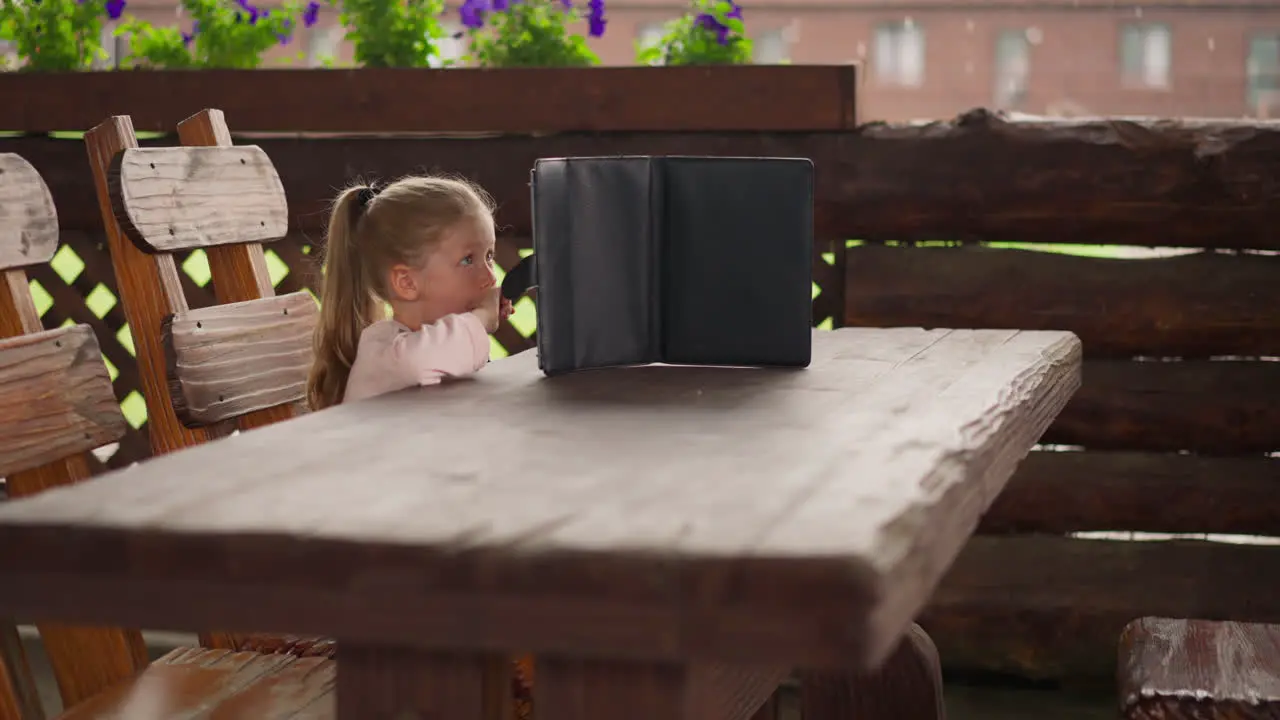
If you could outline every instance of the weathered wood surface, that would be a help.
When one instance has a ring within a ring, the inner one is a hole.
[[[1272,720],[1280,716],[1280,625],[1252,624],[1148,617],[1128,625],[1121,636],[1119,655],[1119,679],[1122,716],[1128,720],[1200,720],[1205,718],[1231,720]]]
[[[0,340],[0,476],[34,468],[111,442],[123,435],[126,423],[113,393],[108,373],[92,330],[83,324]]]
[[[1273,400],[1280,396],[1280,362],[1244,361],[1136,362],[1101,360],[1084,362],[1082,388],[1042,438],[1042,442],[1104,450],[1191,451],[1214,455],[1264,453],[1280,449],[1280,404]]]
[[[1032,678],[1093,677],[1115,682],[1118,640],[1125,624],[1144,616],[1185,617],[1252,622],[1280,622],[1280,596],[1275,591],[1275,578],[1280,576],[1280,546],[1193,541],[1115,541],[1028,535],[1011,537],[975,536],[961,553],[918,620],[936,643],[946,669],[953,671],[992,671]]]
[[[59,234],[58,219],[50,190],[36,169],[20,155],[0,152],[0,271],[48,262],[57,250]]]
[[[207,425],[238,417],[262,409],[301,401],[305,395],[305,383],[312,357],[312,336],[318,314],[317,303],[306,291],[286,295],[207,307],[168,317],[160,330],[166,354],[170,393],[176,415],[188,426]]]
[[[283,720],[287,718],[334,719],[334,693],[336,682],[336,660],[317,657],[300,657],[286,654],[266,655],[245,652],[237,653],[217,649],[179,648],[158,659],[134,679],[120,684],[59,716],[61,720],[95,720],[118,717],[134,720],[167,720],[178,717],[196,720],[214,720],[218,718],[261,718],[265,720]]]
[[[113,159],[108,182],[112,205],[123,230],[145,252],[172,252],[177,250],[233,244],[269,242],[283,237],[288,231],[288,206],[282,185],[269,157],[257,146],[245,145],[230,147],[167,147],[127,148]]]
[[[453,69],[269,69],[260,71],[210,70],[194,84],[187,72],[42,73],[28,77],[0,77],[0,97],[24,99],[0,106],[0,127],[22,131],[83,130],[96,124],[104,114],[132,114],[137,129],[167,132],[198,107],[221,107],[240,131],[311,132],[520,132],[669,130],[674,131],[800,131],[850,128],[855,124],[855,65],[809,66],[770,66]],[[447,97],[468,97],[467,103],[441,103]],[[330,109],[317,113],[318,104]]]
[[[867,245],[848,249],[844,320],[847,326],[917,326],[1070,330],[1081,338],[1088,358],[1128,358],[1136,356],[1174,356],[1186,359],[1222,356],[1280,356],[1280,256],[1230,255],[1209,252],[1154,259],[1110,259],[984,247],[891,247]]]
[[[808,671],[801,673],[801,717],[807,720],[881,719],[906,720],[946,720],[940,659],[935,644],[919,625],[913,624],[884,665],[874,671],[841,675]]]
[[[641,658],[857,666],[875,664],[891,650],[1015,467],[1078,385],[1080,343],[1069,333],[1044,332],[853,329],[814,333],[814,365],[798,372],[657,367],[581,373],[550,380],[538,373],[533,352],[495,362],[471,380],[341,406],[160,458],[77,488],[0,506],[0,611],[183,627],[261,627],[375,643],[417,643]],[[122,541],[131,548],[127,561],[113,551]]]
[[[1163,533],[1209,533],[1280,536],[1280,459],[1263,456],[1209,457],[1170,453],[1037,451],[1022,461],[1006,488],[983,517],[978,532],[995,534],[1022,533],[1060,534],[1076,531],[1109,531],[1120,530]]]
[[[319,237],[336,187],[351,177],[386,178],[422,171],[460,172],[484,185],[499,201],[498,225],[512,236],[530,236],[528,172],[538,157],[624,154],[807,157],[815,162],[815,236],[821,239],[1002,241],[1280,249],[1280,236],[1269,230],[1279,224],[1280,123],[1232,122],[1191,124],[1115,121],[1003,122],[968,115],[958,121],[914,126],[865,125],[852,132],[799,133],[735,132],[570,133],[482,138],[252,138],[274,162],[292,205],[292,227]],[[42,138],[0,138],[0,152],[20,152],[40,170],[54,192],[64,227],[97,228],[91,191],[85,181],[78,142]],[[740,105],[730,112],[742,118],[761,119]],[[203,96],[185,108],[206,106],[211,100]],[[233,114],[238,130],[249,129]]]

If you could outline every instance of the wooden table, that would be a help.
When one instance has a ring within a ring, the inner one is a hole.
[[[470,684],[485,653],[531,651],[538,657],[538,714],[559,719],[589,715],[582,687],[608,687],[614,698],[679,696],[699,663],[872,670],[890,654],[1011,473],[1079,385],[1081,344],[1071,333],[989,330],[847,329],[814,334],[814,364],[805,370],[652,367],[594,371],[546,379],[531,352],[493,363],[472,379],[370,399],[170,454],[74,487],[0,505],[0,616],[192,630],[204,628],[322,634],[339,639],[339,715],[387,718],[406,708],[433,709],[452,719],[478,717]],[[686,716],[688,702],[659,700],[611,705],[614,717]],[[448,669],[453,683],[428,686],[404,667]]]

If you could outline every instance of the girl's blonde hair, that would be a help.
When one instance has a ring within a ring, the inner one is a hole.
[[[380,189],[361,183],[347,188],[335,199],[328,224],[320,302],[320,318],[314,332],[314,355],[307,383],[307,400],[313,411],[341,403],[361,333],[371,323],[385,316],[382,304],[387,298],[386,274],[394,264],[420,265],[445,231],[466,218],[492,217],[495,207],[493,200],[484,190],[464,180],[441,177],[404,177]]]

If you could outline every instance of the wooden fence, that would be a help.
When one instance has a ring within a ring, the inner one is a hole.
[[[273,246],[278,288],[292,290],[309,285],[308,244],[322,233],[326,202],[346,179],[428,171],[460,172],[484,184],[500,202],[501,265],[510,266],[528,232],[528,170],[538,156],[614,154],[770,155],[811,157],[815,163],[815,227],[823,255],[815,260],[815,320],[851,325],[1049,328],[1075,330],[1085,346],[1084,386],[992,508],[922,618],[951,670],[999,671],[1044,678],[1110,674],[1120,627],[1141,614],[1280,621],[1280,546],[1208,541],[1203,534],[1280,536],[1280,402],[1280,232],[1280,124],[1007,121],[977,111],[947,123],[894,127],[872,124],[842,133],[585,133],[477,138],[240,137],[263,147],[278,167],[294,212],[291,237]],[[74,141],[24,136],[0,140],[0,152],[19,152],[43,173],[58,203],[65,245],[84,263],[80,274],[44,269],[33,275],[47,293],[44,322],[86,321],[96,329],[124,401],[136,387],[120,310],[109,306],[114,283],[98,237],[101,222],[82,144]],[[1192,252],[1176,257],[1115,259],[1002,247],[1010,242],[1181,247]],[[1134,542],[1082,538],[1081,530],[1197,534],[1201,539]],[[527,348],[529,328],[516,319],[497,339],[508,349]],[[196,259],[185,259],[193,306],[206,301]],[[133,434],[112,463],[145,455],[141,434]]]

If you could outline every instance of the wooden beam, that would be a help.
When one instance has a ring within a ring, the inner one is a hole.
[[[1137,542],[1086,540],[1047,536],[979,537],[972,538],[942,581],[918,621],[936,642],[946,670],[1002,672],[1032,678],[1097,677],[1114,679],[1120,633],[1128,622],[1142,616],[1184,617],[1252,622],[1280,622],[1280,595],[1274,591],[1280,572],[1280,546],[1244,545],[1195,541]]]
[[[1166,452],[1188,451],[1216,455],[1267,453],[1280,449],[1280,406],[1274,400],[1280,396],[1280,363],[1240,361],[1139,362],[1099,360],[1085,362],[1082,370],[1083,386],[1041,438],[1042,443],[1077,445],[1096,450],[1140,450]]]
[[[747,155],[812,158],[815,164],[815,236],[819,239],[1000,241],[1280,249],[1280,236],[1269,229],[1280,224],[1280,207],[1266,189],[1280,186],[1280,170],[1271,159],[1280,151],[1280,123],[1225,122],[1192,124],[1112,121],[1003,122],[981,114],[946,123],[914,126],[865,125],[851,132],[701,132],[573,133],[475,138],[253,138],[277,167],[292,209],[291,227],[318,237],[337,186],[356,176],[385,179],[425,171],[462,173],[485,186],[499,201],[498,227],[511,236],[530,235],[528,173],[538,157],[626,154]],[[39,138],[0,138],[0,152],[20,152],[39,169],[54,192],[64,228],[94,228],[92,188],[82,176],[83,162],[77,142]]]
[[[203,71],[197,84],[183,71],[116,72],[87,75],[72,72],[0,77],[0,97],[25,98],[0,108],[0,128],[21,131],[85,130],[106,115],[129,114],[138,130],[169,132],[196,108],[213,107],[223,110],[239,131],[310,132],[517,132],[682,130],[804,131],[849,128],[855,123],[855,65],[779,66],[537,68],[432,70],[403,68],[220,70]],[[447,103],[440,98],[464,98],[467,102]]]
[[[1191,359],[1218,356],[1280,356],[1280,257],[1206,252],[1153,259],[1110,259],[1053,253],[976,247],[889,247],[868,245],[847,249],[845,324],[851,326],[997,327],[1071,330],[1081,337],[1087,357],[1178,356]]]
[[[1280,460],[1264,456],[1208,457],[1170,453],[1110,452],[1062,452],[1036,451],[1022,461],[1004,492],[997,498],[980,523],[979,532],[995,534],[1020,533],[1066,533],[1076,531],[1136,531],[1160,533],[1211,533],[1280,536],[1280,504],[1274,501],[1280,490]]]

